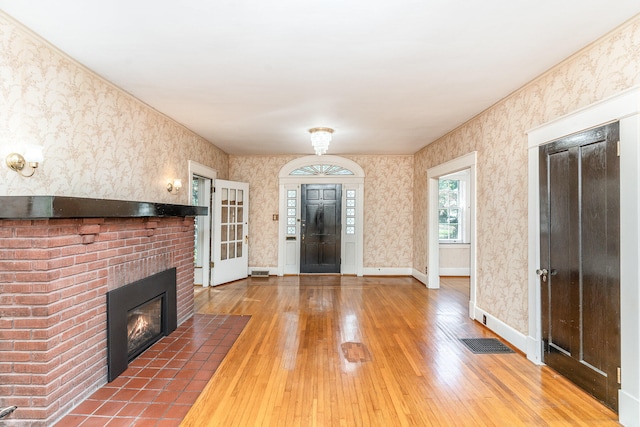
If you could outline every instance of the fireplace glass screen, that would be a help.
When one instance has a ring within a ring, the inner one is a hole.
[[[127,345],[128,359],[131,360],[143,351],[159,337],[162,333],[162,295],[129,311],[127,315]]]

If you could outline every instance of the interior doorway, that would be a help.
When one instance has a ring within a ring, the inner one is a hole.
[[[195,162],[189,160],[189,205],[204,206],[208,207],[206,216],[197,216],[195,221],[194,264],[194,284],[204,287],[210,286],[212,282],[213,272],[213,267],[211,263],[212,252],[211,247],[213,240],[213,183],[217,174],[215,170]]]
[[[442,283],[442,278],[447,277],[450,283],[455,283],[456,291],[465,293],[468,302],[470,294],[469,278],[470,272],[470,215],[471,211],[470,200],[470,169],[465,169],[454,173],[439,177],[438,212],[439,262],[439,275]],[[466,288],[460,284],[467,283]]]
[[[640,243],[639,211],[640,201],[640,130],[640,87],[633,87],[528,131],[529,160],[528,165],[529,190],[528,195],[529,225],[528,229],[529,261],[528,279],[529,287],[529,332],[526,345],[528,359],[539,364],[543,361],[540,278],[536,274],[536,269],[541,269],[540,240],[539,146],[588,129],[592,129],[615,121],[619,122],[620,140],[620,223],[623,231],[620,235],[620,272],[621,360],[619,400],[618,404],[620,423],[624,425],[637,423],[640,412],[640,373],[637,362],[640,358],[640,313],[638,309],[640,298],[640,267],[638,263]]]
[[[614,410],[618,409],[620,353],[620,172],[617,145],[619,138],[619,124],[615,122],[605,126],[568,136],[540,147],[540,232],[541,268],[539,269],[542,307],[542,335],[544,346],[544,362]]]
[[[428,243],[427,278],[427,288],[436,289],[440,287],[440,221],[439,196],[440,178],[463,171],[468,171],[468,192],[468,219],[466,227],[468,235],[469,255],[469,267],[468,271],[469,279],[469,316],[474,318],[475,314],[476,294],[476,228],[476,173],[477,153],[475,151],[427,170],[428,194],[427,216],[428,222],[427,239]]]
[[[210,207],[210,200],[212,181],[213,180],[196,175],[192,177],[192,205],[197,206],[205,206],[209,208],[207,216],[197,216],[195,220],[194,253],[194,284],[206,287],[210,285],[210,275],[207,268],[210,258],[209,253],[211,230]]]

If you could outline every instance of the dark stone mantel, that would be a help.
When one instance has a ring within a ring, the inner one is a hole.
[[[158,203],[86,198],[55,196],[0,196],[0,219],[39,219],[62,218],[122,218],[145,217],[179,217],[207,215],[208,207]]]

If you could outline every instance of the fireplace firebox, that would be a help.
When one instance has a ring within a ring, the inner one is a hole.
[[[162,307],[163,297],[159,296],[127,312],[127,350],[128,360],[132,360],[143,351],[152,343],[161,337],[163,333],[162,324]]]
[[[108,382],[112,381],[128,368],[128,363],[162,337],[168,335],[177,328],[176,281],[176,268],[172,268],[111,291],[107,293],[107,348]]]

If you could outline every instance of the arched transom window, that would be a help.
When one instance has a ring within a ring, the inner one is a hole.
[[[290,172],[290,175],[295,176],[313,176],[326,175],[324,176],[333,175],[355,175],[352,171],[344,168],[340,166],[327,164],[316,164],[314,165],[309,165],[301,167]]]

